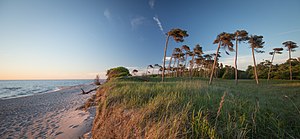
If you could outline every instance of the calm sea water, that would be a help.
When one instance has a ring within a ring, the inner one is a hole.
[[[56,91],[65,87],[81,85],[93,83],[93,80],[0,80],[0,99],[6,99],[18,97],[27,96],[36,94],[49,92],[54,91]]]

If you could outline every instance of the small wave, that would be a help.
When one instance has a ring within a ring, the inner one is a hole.
[[[55,92],[61,90],[59,87],[54,87],[56,88],[51,91],[51,92]]]
[[[15,96],[20,96],[29,95],[26,93],[19,93],[16,95],[12,95]]]
[[[51,91],[51,89],[50,89],[48,90],[47,90],[36,92],[37,93],[46,93]]]
[[[39,89],[34,89],[32,90],[29,91],[35,92],[41,90]]]
[[[19,94],[9,96],[1,97],[0,99],[4,100],[7,99],[17,98],[29,96],[34,95],[32,94],[19,93]]]
[[[18,90],[23,88],[21,87],[5,87],[1,89],[3,89],[13,91]]]

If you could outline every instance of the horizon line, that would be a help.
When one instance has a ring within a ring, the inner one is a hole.
[[[37,80],[95,80],[93,79],[0,79],[0,81],[29,81],[32,80],[30,81]],[[102,80],[101,78],[100,80]],[[103,80],[105,80],[104,78]]]

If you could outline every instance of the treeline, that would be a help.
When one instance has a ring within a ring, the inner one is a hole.
[[[161,74],[162,82],[164,81],[164,77],[202,77],[209,78],[209,84],[212,84],[213,78],[234,79],[236,84],[238,83],[238,79],[255,79],[256,84],[260,84],[258,79],[288,79],[292,80],[295,79],[299,79],[299,59],[293,59],[291,55],[292,52],[296,51],[295,49],[299,47],[294,41],[286,41],[281,44],[287,49],[289,56],[286,62],[278,65],[273,65],[275,54],[282,54],[283,48],[273,48],[273,51],[269,52],[272,57],[271,61],[265,61],[257,64],[255,57],[255,53],[264,53],[262,49],[264,46],[263,36],[259,35],[249,35],[247,31],[243,30],[238,30],[233,33],[221,32],[212,43],[218,45],[215,53],[209,54],[204,54],[202,47],[197,43],[194,48],[190,48],[187,44],[180,47],[174,48],[171,55],[167,58],[167,54],[169,39],[173,38],[175,42],[184,42],[185,38],[189,36],[186,30],[177,28],[175,29],[171,29],[167,34],[166,43],[164,51],[163,63],[162,65],[156,64],[152,65],[148,65],[145,75],[154,75],[154,69],[158,67],[157,75]],[[252,55],[253,66],[248,66],[247,70],[245,71],[238,70],[237,59],[238,61],[238,44],[242,42],[247,43],[250,47]],[[234,67],[230,66],[223,66],[219,61],[221,54],[220,49],[225,50],[225,54],[229,55],[230,52],[235,52],[234,63]],[[135,69],[131,72],[134,76],[139,71]]]
[[[209,74],[209,84],[211,84],[213,79],[219,77],[226,79],[231,79],[234,75],[236,85],[238,83],[238,79],[242,79],[254,77],[258,85],[259,83],[258,79],[259,77],[258,68],[262,68],[260,69],[267,72],[260,73],[260,76],[269,80],[271,77],[272,65],[275,54],[281,54],[284,48],[273,48],[273,51],[269,53],[272,57],[272,60],[265,63],[256,64],[255,53],[265,53],[260,49],[264,48],[263,36],[259,35],[249,35],[248,31],[242,30],[238,30],[233,33],[221,32],[212,43],[218,45],[216,53],[203,55],[202,47],[198,44],[192,49],[186,45],[182,45],[181,48],[174,48],[167,67],[166,62],[166,57],[169,39],[170,37],[174,39],[175,42],[184,42],[184,39],[190,35],[185,30],[177,28],[169,31],[166,35],[167,35],[162,68],[162,81],[164,81],[165,75],[169,75],[175,72],[176,73],[176,77],[181,76],[188,70],[190,79],[194,76],[207,77]],[[250,69],[252,66],[248,67],[248,68],[245,72],[236,70],[238,69],[237,61],[238,57],[238,44],[242,42],[246,43],[250,46],[253,60],[253,65],[253,69]],[[224,49],[226,54],[229,55],[230,52],[235,52],[234,67],[227,66],[223,67],[219,62],[220,54],[220,48]],[[299,47],[295,42],[291,41],[286,41],[281,44],[288,49],[289,55],[288,62],[290,67],[284,70],[289,69],[289,77],[291,81],[293,79],[292,62],[291,52],[297,51],[295,49]],[[279,70],[278,65],[275,69],[275,71],[277,67],[280,73],[286,71]],[[273,78],[278,78],[277,71]],[[171,66],[172,62],[172,58],[174,61],[173,66]],[[195,69],[199,72],[194,73]],[[298,77],[294,78],[298,80]],[[251,71],[254,73],[249,73]],[[298,61],[296,58],[296,62]],[[284,66],[285,64],[281,65]]]
[[[285,63],[272,65],[272,68],[270,72],[270,79],[290,79],[289,62],[289,60],[288,59]],[[269,68],[271,64],[272,63],[268,60],[261,62],[258,64],[257,65],[258,77],[261,79],[267,79],[268,77]],[[300,80],[300,57],[296,58],[298,59],[291,59],[292,73],[292,78],[298,80]],[[253,68],[252,66],[248,66],[247,70],[245,72],[247,76],[247,78],[253,78]]]
[[[286,80],[290,79],[289,63],[288,59],[285,63],[277,64],[274,65],[268,60],[258,63],[257,66],[258,79],[267,79],[269,71],[270,71],[270,79],[286,79]],[[235,68],[231,66],[226,65],[223,67],[218,67],[216,71],[217,76],[218,78],[227,79],[235,79]],[[293,79],[300,80],[300,56],[299,58],[291,60],[292,66]],[[249,65],[245,71],[241,70],[238,70],[239,79],[253,79],[254,77],[253,70],[253,66]],[[204,77],[202,73],[199,73],[195,75],[199,77]],[[271,64],[272,66],[271,71],[270,68]]]
[[[261,79],[267,79],[268,77],[269,71],[270,73],[270,79],[284,79],[288,80],[290,77],[289,64],[289,60],[283,63],[279,64],[271,64],[270,60],[266,60],[257,64],[257,68],[258,78]],[[212,67],[212,64],[206,64],[208,65],[203,65],[193,68],[192,73],[187,69],[182,69],[172,68],[171,66],[171,72],[167,73],[166,76],[169,77],[190,77],[190,74],[192,74],[192,77],[196,77],[209,78],[211,72],[210,68]],[[228,79],[235,79],[235,68],[226,64],[224,67],[222,63],[218,63],[215,70],[214,76],[215,78]],[[293,59],[291,60],[292,70],[293,79],[300,80],[300,57],[296,58],[298,59]],[[249,65],[245,71],[243,70],[238,70],[238,78],[241,79],[253,79],[254,77],[253,70],[253,66]],[[161,65],[160,67],[149,65],[148,65],[146,73],[143,75],[150,76],[161,76],[160,74],[162,70],[162,69]],[[135,70],[134,69],[133,73],[139,71]],[[154,72],[155,69],[158,72]]]

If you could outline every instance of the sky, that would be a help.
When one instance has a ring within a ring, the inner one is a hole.
[[[202,45],[205,54],[215,53],[217,45],[212,43],[217,35],[222,32],[232,33],[238,30],[243,29],[254,35],[263,35],[265,43],[264,54],[256,54],[257,62],[270,59],[269,51],[276,47],[283,47],[282,42],[292,40],[300,45],[300,0],[225,0],[190,0],[186,1],[178,0],[25,0],[0,0],[0,80],[33,79],[93,79],[97,73],[101,78],[105,78],[106,70],[114,67],[123,66],[132,69],[143,70],[148,64],[161,64],[166,38],[165,33],[174,28],[186,29],[189,35],[182,44],[170,39],[167,55],[171,55],[172,49],[186,45],[192,48],[197,44]],[[238,69],[246,69],[248,65],[253,65],[249,44],[241,43],[239,50]],[[233,66],[234,52],[227,56],[221,48],[221,55],[220,62]],[[274,63],[284,63],[288,57],[288,53],[285,49],[283,54],[275,56]],[[300,48],[292,53],[292,57],[300,57]]]

